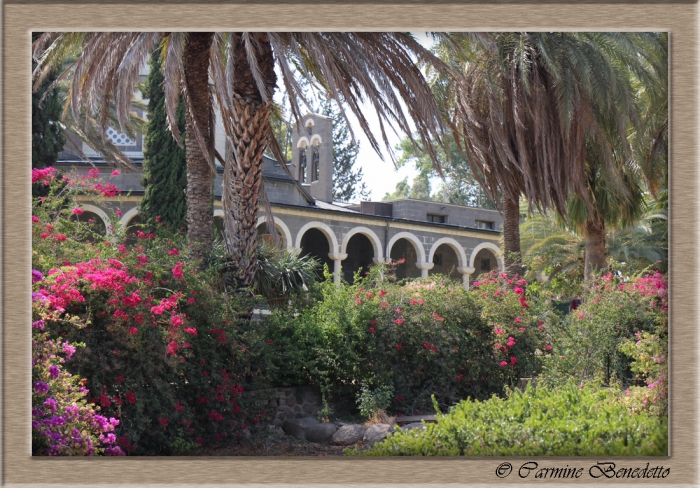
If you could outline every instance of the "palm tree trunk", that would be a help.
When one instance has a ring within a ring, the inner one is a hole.
[[[184,49],[184,80],[194,113],[186,113],[186,134],[185,138],[187,167],[187,232],[191,257],[200,261],[211,251],[213,240],[213,222],[212,199],[213,176],[211,167],[196,137],[195,124],[196,123],[207,147],[211,145],[210,113],[212,109],[209,86],[209,57],[207,53],[212,45],[213,33],[189,33]]]
[[[599,271],[605,269],[606,265],[605,240],[605,223],[601,215],[597,212],[590,212],[586,221],[585,233],[586,241],[585,245],[584,276],[584,280],[588,281],[594,271]]]
[[[263,99],[250,66],[243,41],[239,39],[234,50],[236,73],[233,92],[234,106],[232,160],[227,162],[224,174],[223,204],[226,245],[238,286],[245,287],[252,287],[257,267],[256,245],[257,221],[258,209],[262,184],[262,160],[267,144],[269,118],[271,113],[271,100],[276,78],[274,71],[274,60],[269,42],[264,34],[252,34],[257,62],[266,85],[267,101]]]
[[[513,199],[503,196],[504,218],[503,230],[504,234],[504,259],[506,271],[510,276],[521,275],[523,272],[521,262],[520,237],[519,228],[520,222],[519,203],[518,198]]]

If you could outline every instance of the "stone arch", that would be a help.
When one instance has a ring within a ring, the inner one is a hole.
[[[347,253],[347,245],[351,238],[356,234],[360,233],[368,237],[374,249],[375,262],[382,262],[384,258],[381,242],[376,233],[367,227],[361,226],[354,228],[344,235],[340,252],[343,253]]]
[[[126,228],[131,220],[139,214],[139,208],[138,206],[131,209],[122,215],[120,222],[124,228]]]
[[[297,143],[297,148],[304,148],[311,144],[309,142],[309,141],[307,137],[304,136],[300,138]]]
[[[298,231],[294,247],[301,250],[301,241],[303,236],[306,231],[312,228],[315,228],[319,230],[326,236],[329,241],[331,248],[331,253],[336,253],[338,249],[338,242],[334,232],[328,225],[322,222],[318,221],[313,221],[306,224]]]
[[[485,249],[491,251],[494,255],[497,261],[499,271],[504,273],[504,262],[500,247],[490,242],[483,242],[474,248],[470,256],[469,266],[475,269],[476,262],[475,264],[476,257],[479,252],[480,251]]]
[[[434,255],[438,247],[445,244],[452,248],[455,252],[459,261],[459,267],[467,267],[467,261],[466,254],[461,244],[454,239],[448,237],[444,237],[434,242],[430,250],[427,261],[432,264]]]
[[[420,240],[413,234],[409,232],[399,232],[392,237],[387,244],[385,256],[391,256],[391,250],[393,246],[397,241],[401,239],[405,239],[412,243],[416,251],[418,258],[418,262],[425,262],[425,252],[424,247]]]
[[[286,243],[287,251],[293,249],[291,233],[287,225],[283,221],[276,217],[273,217],[274,224],[281,230]],[[262,224],[266,223],[266,216],[260,216],[257,223],[256,227],[260,227]]]
[[[106,230],[106,234],[111,235],[109,218],[105,212],[100,208],[96,206],[90,204],[86,204],[80,203],[81,207],[84,211],[91,212],[99,216],[103,223]]]
[[[312,146],[316,146],[322,144],[322,139],[320,135],[316,134],[315,134],[311,137],[310,144]]]

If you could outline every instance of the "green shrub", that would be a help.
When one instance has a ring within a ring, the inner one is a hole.
[[[390,386],[394,392],[388,407],[392,413],[415,414],[432,410],[431,395],[435,395],[440,406],[449,406],[464,398],[488,399],[493,393],[502,394],[505,384],[516,381],[525,371],[530,377],[535,369],[535,346],[545,347],[540,338],[537,323],[511,290],[509,298],[513,303],[498,305],[515,325],[514,317],[521,314],[526,330],[500,325],[509,335],[498,334],[491,318],[482,319],[481,293],[492,292],[487,284],[478,291],[466,291],[461,284],[439,276],[402,283],[392,282],[389,268],[385,264],[371,268],[369,276],[356,278],[355,284],[335,284],[329,279],[311,290],[315,301],[311,305],[277,311],[268,320],[269,333],[274,340],[279,384],[315,384],[329,395],[355,398],[364,384],[370,390]]]
[[[571,377],[585,380],[601,377],[607,383],[618,380],[625,387],[644,384],[643,378],[637,377],[631,366],[632,359],[619,347],[629,340],[637,341],[636,334],[647,332],[658,334],[659,328],[665,328],[667,323],[667,286],[664,276],[657,274],[629,279],[608,274],[591,283],[580,307],[550,329],[550,336],[555,353],[547,359],[542,380],[550,384],[565,382]],[[666,333],[660,334],[661,341]]]
[[[668,455],[668,421],[643,412],[633,413],[620,399],[620,390],[601,388],[597,384],[588,383],[578,386],[570,382],[553,390],[528,387],[524,393],[517,390],[509,393],[506,399],[494,397],[484,402],[466,400],[461,402],[444,415],[437,415],[437,424],[427,424],[426,430],[416,429],[394,433],[368,451],[348,450],[348,454],[372,456],[635,456]]]

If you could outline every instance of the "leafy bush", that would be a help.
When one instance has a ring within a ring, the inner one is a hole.
[[[517,390],[509,393],[507,400],[495,397],[483,402],[468,400],[461,402],[444,415],[437,415],[437,424],[428,424],[425,430],[415,429],[394,433],[368,451],[362,453],[357,449],[345,452],[349,454],[372,456],[458,456],[635,456],[668,455],[668,421],[642,412],[633,413],[619,398],[620,390],[600,388],[597,384],[588,383],[578,386],[570,382],[553,390],[528,386],[524,393]]]
[[[513,291],[508,294],[508,310],[503,312],[515,326],[515,315],[522,316],[525,330],[503,325],[497,317],[486,314],[484,320],[480,306],[481,295],[492,292],[501,283],[485,284],[477,291],[466,291],[462,285],[440,276],[403,283],[392,282],[390,266],[378,265],[365,277],[358,276],[353,285],[333,283],[329,278],[311,290],[316,301],[309,306],[277,311],[268,319],[269,333],[274,340],[279,384],[315,384],[328,395],[355,398],[363,384],[370,390],[392,387],[394,392],[388,407],[393,413],[412,414],[432,410],[432,394],[443,407],[465,398],[487,398],[495,393],[501,394],[505,385],[515,380],[526,370],[530,376],[535,368],[535,346],[539,338],[536,324]],[[508,333],[501,336],[499,326]],[[505,308],[502,303],[494,308]]]
[[[630,357],[620,349],[621,345],[630,340],[637,341],[636,335],[643,332],[656,333],[662,340],[666,333],[659,333],[660,328],[666,329],[667,319],[667,284],[663,275],[657,274],[628,279],[607,274],[591,284],[579,308],[549,330],[555,354],[548,358],[543,380],[552,385],[572,377],[584,380],[601,376],[607,384],[613,380],[620,381],[624,387],[642,383],[632,370]]]
[[[61,203],[57,203],[59,194],[49,191],[49,197],[34,202],[34,266],[48,273],[34,292],[47,304],[43,319],[48,340],[85,344],[66,365],[67,371],[85,378],[91,393],[89,401],[120,421],[115,432],[119,446],[134,454],[183,454],[194,445],[236,438],[263,425],[267,414],[257,402],[242,398],[243,387],[255,387],[263,370],[267,344],[249,320],[253,302],[242,296],[228,297],[217,290],[219,277],[216,270],[195,271],[189,263],[187,250],[178,239],[163,239],[152,233],[137,231],[135,245],[127,247],[122,230],[113,222],[111,236],[97,240],[88,223],[69,217],[81,213],[76,191],[84,187],[70,183],[60,191]],[[89,180],[86,186],[99,184]]]

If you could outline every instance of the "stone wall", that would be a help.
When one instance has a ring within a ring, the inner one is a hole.
[[[247,392],[248,395],[253,395],[266,402],[270,408],[270,412],[274,414],[271,425],[277,427],[281,427],[285,420],[289,419],[315,416],[322,407],[322,398],[319,390],[313,387],[307,386],[302,387],[294,387],[272,388]]]

